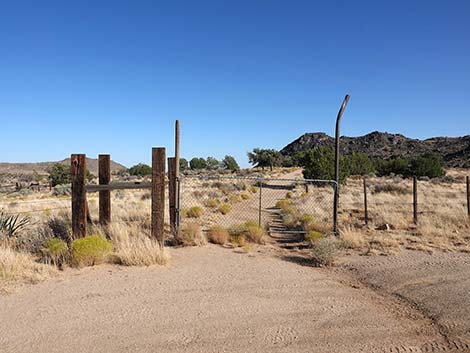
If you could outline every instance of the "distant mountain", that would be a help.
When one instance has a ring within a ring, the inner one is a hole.
[[[412,158],[424,153],[433,152],[439,153],[449,167],[470,167],[470,135],[459,137],[438,137],[422,140],[409,138],[399,134],[384,133],[376,131],[363,136],[353,137],[342,136],[340,140],[340,149],[342,154],[349,154],[354,151],[363,152],[371,157],[378,158],[388,159],[394,156],[407,157]],[[306,133],[283,148],[280,152],[284,155],[292,155],[297,152],[309,149],[318,146],[334,146],[334,138],[327,135],[321,132],[315,133]]]
[[[34,172],[34,171],[41,174],[46,173],[51,166],[57,163],[65,164],[70,166],[70,157],[60,161],[52,162],[25,163],[0,163],[0,174],[6,173],[17,174],[30,174]],[[98,159],[88,158],[86,160],[87,169],[94,175],[98,175]],[[127,168],[117,162],[111,161],[110,165],[111,169],[111,172],[116,172]]]

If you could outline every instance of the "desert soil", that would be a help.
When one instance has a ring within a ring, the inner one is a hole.
[[[458,260],[467,265],[455,270],[460,272],[459,277],[446,270],[442,273],[457,289],[440,292],[445,283],[420,281],[421,285],[438,283],[434,289],[424,288],[424,294],[416,294],[420,285],[404,287],[413,302],[413,295],[422,296],[426,312],[399,297],[386,294],[397,289],[400,279],[393,285],[395,269],[386,258],[351,258],[350,262],[332,270],[304,266],[288,257],[273,242],[247,253],[241,250],[213,246],[172,249],[172,264],[167,267],[134,268],[105,265],[79,270],[67,270],[60,276],[37,285],[20,288],[17,292],[0,298],[0,352],[9,352],[254,352],[401,352],[466,351],[465,337],[468,333],[468,278],[463,284],[464,270],[468,275],[468,256]],[[376,279],[381,284],[385,283],[383,292],[359,281],[357,271]],[[389,271],[374,270],[374,260],[391,267]],[[444,320],[437,324],[432,312],[433,304]],[[450,338],[444,327],[456,328],[456,337]],[[430,267],[439,269],[448,266],[436,260]],[[420,262],[416,264],[416,279],[427,272],[419,273]],[[415,283],[410,273],[409,283]]]

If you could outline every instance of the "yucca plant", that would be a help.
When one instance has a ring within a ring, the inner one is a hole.
[[[31,223],[31,218],[28,216],[23,216],[20,214],[15,215],[9,214],[0,209],[0,233],[4,234],[9,237],[13,237],[18,231],[27,226]]]

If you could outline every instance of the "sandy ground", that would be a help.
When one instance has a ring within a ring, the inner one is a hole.
[[[112,266],[101,266],[79,270],[68,270],[61,276],[38,285],[22,288],[16,293],[0,298],[0,352],[6,352],[273,352],[415,352],[452,351],[440,328],[414,308],[390,296],[383,296],[364,285],[356,285],[334,271],[305,266],[283,259],[270,244],[250,254],[237,250],[213,246],[172,249],[172,264],[168,267],[131,268]]]
[[[438,252],[430,253],[415,251],[404,251],[395,256],[379,257],[353,256],[344,258],[342,269],[344,269],[361,282],[375,291],[388,294],[415,308],[433,321],[442,336],[446,337],[450,347],[470,350],[470,254],[466,253]]]

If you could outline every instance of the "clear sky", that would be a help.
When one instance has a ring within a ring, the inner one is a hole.
[[[320,1],[273,0],[155,1],[134,0],[122,1],[45,1],[0,0],[0,162],[57,160],[79,151],[95,158],[98,153],[111,153],[113,159],[129,166],[140,161],[149,162],[151,146],[167,146],[167,154],[174,154],[173,130],[175,118],[181,121],[182,157],[233,155],[246,167],[246,152],[254,147],[281,148],[305,132],[323,131],[332,135],[337,112],[345,93],[352,95],[344,117],[342,135],[362,135],[375,130],[402,133],[411,137],[454,136],[470,134],[470,0]]]

